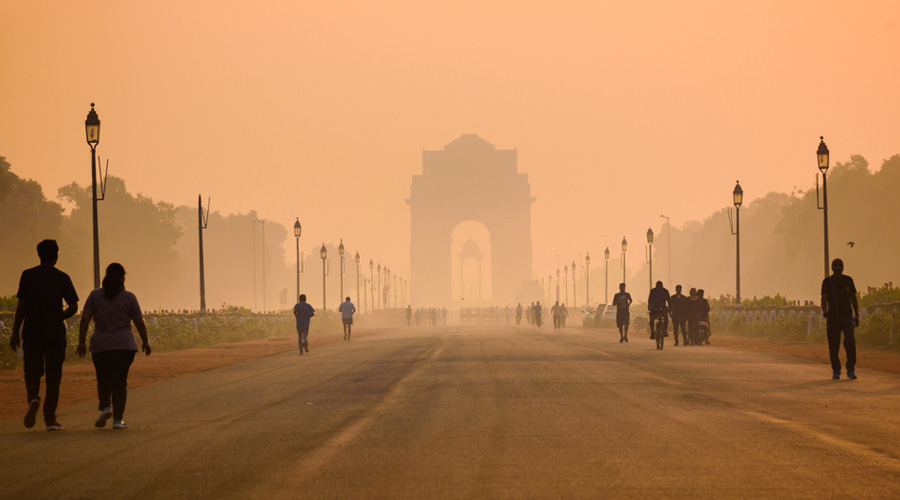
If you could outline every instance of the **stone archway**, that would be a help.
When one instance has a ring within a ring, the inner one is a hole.
[[[491,236],[491,265],[492,301],[498,305],[513,303],[516,289],[522,282],[531,279],[532,253],[531,226],[531,198],[527,174],[517,173],[517,150],[497,150],[495,146],[474,134],[465,134],[439,151],[423,151],[423,174],[413,176],[410,198],[406,200],[411,211],[411,298],[421,306],[442,306],[452,304],[451,286],[451,233],[460,222],[475,219],[486,226]]]

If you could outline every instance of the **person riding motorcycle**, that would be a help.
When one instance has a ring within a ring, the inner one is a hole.
[[[689,337],[692,345],[701,345],[704,343],[709,343],[709,315],[710,307],[708,301],[703,296],[703,291],[691,287],[690,296],[687,302]],[[701,330],[701,321],[705,323],[705,327]]]
[[[651,339],[655,339],[657,332],[653,331],[653,326],[657,318],[661,317],[663,320],[663,328],[661,332],[663,336],[668,336],[667,330],[668,318],[668,314],[671,308],[670,295],[667,289],[664,288],[662,281],[657,281],[655,288],[651,289],[648,298],[648,307],[650,319],[651,335]]]

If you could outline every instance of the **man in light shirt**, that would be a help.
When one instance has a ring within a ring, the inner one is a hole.
[[[344,341],[350,341],[351,332],[351,328],[353,320],[353,315],[356,311],[354,304],[350,301],[350,297],[348,296],[338,309],[341,313],[344,333]]]

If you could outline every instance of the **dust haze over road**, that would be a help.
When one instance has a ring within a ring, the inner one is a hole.
[[[899,498],[900,444],[896,438],[900,415],[900,376],[861,368],[859,381],[830,381],[830,367],[784,356],[707,346],[656,348],[649,339],[635,331],[629,344],[620,344],[613,331],[570,328],[560,335],[533,327],[483,326],[395,329],[311,349],[310,355],[283,354],[133,390],[129,392],[129,431],[93,428],[94,402],[73,405],[59,414],[66,431],[55,433],[26,431],[18,421],[0,425],[0,464],[5,498],[95,498],[115,492],[128,498]]]

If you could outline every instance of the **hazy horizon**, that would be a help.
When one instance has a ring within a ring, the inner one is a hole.
[[[500,2],[312,4],[268,1],[238,6],[209,2],[141,4],[104,1],[93,5],[21,3],[0,7],[7,26],[0,36],[5,119],[0,126],[0,151],[17,175],[38,181],[52,201],[58,188],[73,182],[90,186],[90,149],[84,141],[84,119],[93,101],[102,123],[99,153],[113,175],[126,179],[129,191],[177,205],[194,206],[199,192],[221,215],[255,213],[289,228],[298,216],[303,226],[302,248],[339,241],[368,258],[393,262],[395,274],[409,276],[410,232],[409,197],[412,175],[422,174],[422,151],[439,150],[464,134],[476,134],[500,149],[517,151],[518,171],[527,175],[535,201],[531,208],[534,276],[541,278],[588,252],[598,264],[607,245],[615,256],[623,234],[632,244],[628,267],[639,265],[648,226],[659,234],[668,215],[674,229],[707,218],[729,205],[736,179],[744,188],[746,206],[771,192],[807,191],[816,182],[815,150],[823,134],[834,165],[858,154],[868,159],[873,171],[899,151],[897,82],[900,78],[900,3],[885,1],[850,5],[809,1],[734,4],[697,1],[677,4]],[[831,245],[844,244],[837,231]]]

